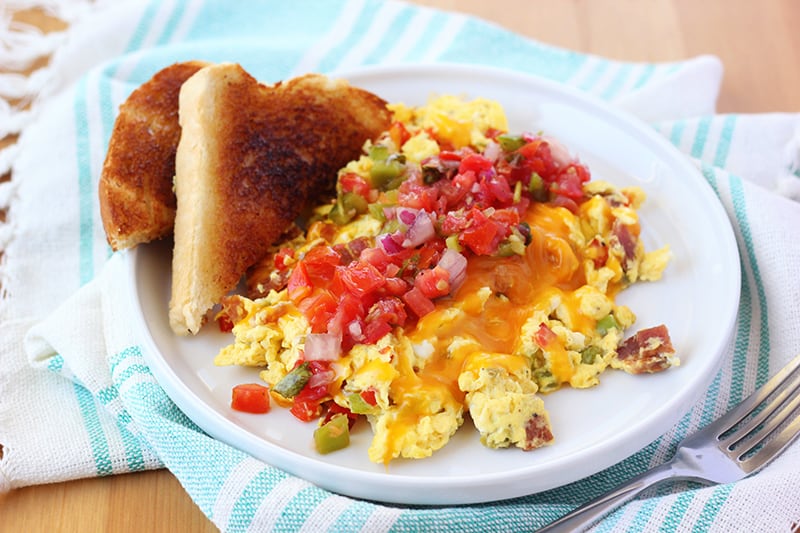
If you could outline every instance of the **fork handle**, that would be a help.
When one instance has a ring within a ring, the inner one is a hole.
[[[637,496],[640,492],[653,485],[667,479],[679,477],[673,468],[673,463],[670,461],[653,468],[637,476],[610,492],[588,502],[564,516],[540,529],[537,533],[573,533],[585,530],[594,523],[613,510]]]

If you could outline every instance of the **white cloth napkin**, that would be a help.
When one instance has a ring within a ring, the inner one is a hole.
[[[168,466],[203,512],[223,531],[266,530],[532,530],[651,466],[667,460],[682,437],[724,413],[800,351],[800,202],[800,118],[797,114],[717,115],[714,108],[723,69],[716,58],[705,56],[668,64],[625,63],[547,46],[470,17],[389,1],[316,1],[299,9],[290,2],[225,3],[221,0],[107,3],[73,24],[40,85],[42,93],[15,150],[0,154],[13,168],[13,182],[0,185],[0,202],[11,207],[3,235],[0,375],[0,491],[28,485]],[[132,330],[120,288],[124,268],[119,254],[111,255],[105,242],[96,199],[97,181],[117,107],[133,89],[159,69],[177,60],[237,61],[263,81],[276,81],[304,71],[326,72],[373,63],[455,62],[491,65],[543,76],[587,91],[641,117],[695,161],[728,212],[741,251],[742,296],[734,338],[721,369],[705,397],[670,431],[630,458],[587,479],[538,495],[479,505],[424,509],[373,504],[329,493],[204,435],[170,400],[147,368],[141,344]],[[796,444],[758,475],[734,484],[703,488],[682,483],[662,487],[614,512],[594,528],[598,531],[637,530],[789,531],[800,519],[800,445]]]

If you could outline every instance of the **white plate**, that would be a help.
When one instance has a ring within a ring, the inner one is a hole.
[[[635,285],[619,297],[639,316],[634,329],[666,323],[683,364],[659,375],[632,376],[614,370],[604,374],[598,387],[588,390],[562,390],[543,397],[550,412],[556,443],[529,453],[518,449],[492,450],[483,447],[471,427],[463,427],[446,447],[424,460],[394,460],[388,468],[368,462],[367,449],[372,435],[367,423],[358,425],[349,448],[322,457],[311,448],[314,425],[297,421],[285,409],[275,408],[267,416],[237,413],[228,408],[233,384],[258,380],[254,369],[214,367],[213,359],[219,348],[233,340],[210,324],[195,338],[179,338],[170,331],[167,318],[171,254],[169,242],[142,246],[128,255],[133,304],[140,311],[137,325],[152,372],[171,398],[198,425],[213,436],[260,459],[335,492],[365,499],[408,504],[458,504],[499,500],[547,490],[589,476],[637,452],[675,424],[707,388],[715,374],[734,325],[740,288],[739,256],[729,221],[716,196],[694,166],[650,127],[583,94],[554,83],[519,74],[473,66],[431,65],[372,68],[342,74],[353,84],[370,90],[388,100],[422,105],[433,92],[496,99],[506,107],[511,132],[540,131],[560,139],[589,166],[594,179],[604,179],[619,185],[639,184],[649,196],[641,211],[644,244],[651,250],[669,242],[675,256],[660,282]]]

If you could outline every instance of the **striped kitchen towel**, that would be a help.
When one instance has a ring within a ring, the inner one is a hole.
[[[635,474],[666,461],[681,438],[722,414],[762,383],[800,349],[800,248],[796,230],[800,227],[800,118],[797,114],[717,115],[714,108],[723,68],[713,56],[659,64],[613,61],[537,43],[475,18],[394,1],[342,0],[226,2],[222,0],[154,0],[99,3],[73,24],[36,89],[40,96],[28,116],[17,148],[0,156],[13,170],[12,182],[0,184],[0,202],[11,207],[2,229],[2,345],[0,371],[0,491],[40,483],[166,467],[173,472],[202,511],[223,531],[404,531],[531,531]],[[739,245],[742,275],[741,300],[735,331],[722,366],[705,396],[671,429],[633,456],[587,479],[535,495],[477,505],[430,507],[383,505],[330,493],[207,436],[174,404],[152,376],[119,294],[123,262],[107,248],[96,201],[97,180],[118,106],[133,89],[167,64],[188,59],[237,62],[266,83],[309,71],[328,73],[364,65],[442,62],[493,66],[533,74],[587,91],[647,121],[696,163],[727,211]],[[664,486],[614,512],[595,527],[596,531],[789,531],[800,519],[800,444],[796,444],[757,476],[734,484],[704,487],[682,483]]]

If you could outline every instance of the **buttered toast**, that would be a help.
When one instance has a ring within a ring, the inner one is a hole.
[[[200,61],[189,61],[171,65],[163,69],[135,90],[121,106],[113,128],[99,183],[98,193],[101,216],[108,242],[114,250],[129,248],[141,243],[165,237],[172,233],[176,207],[173,180],[175,165],[175,155],[181,131],[178,119],[178,101],[180,89],[184,82],[208,63]]]
[[[248,268],[263,256],[274,242],[292,223],[310,201],[333,192],[338,169],[359,156],[364,143],[389,127],[391,116],[385,101],[371,93],[321,75],[310,74],[273,85],[263,85],[236,64],[216,64],[201,69],[182,85],[179,101],[179,118],[182,131],[176,154],[175,188],[177,207],[174,229],[173,280],[169,314],[171,328],[178,334],[196,333],[202,325],[210,308],[235,287]]]

